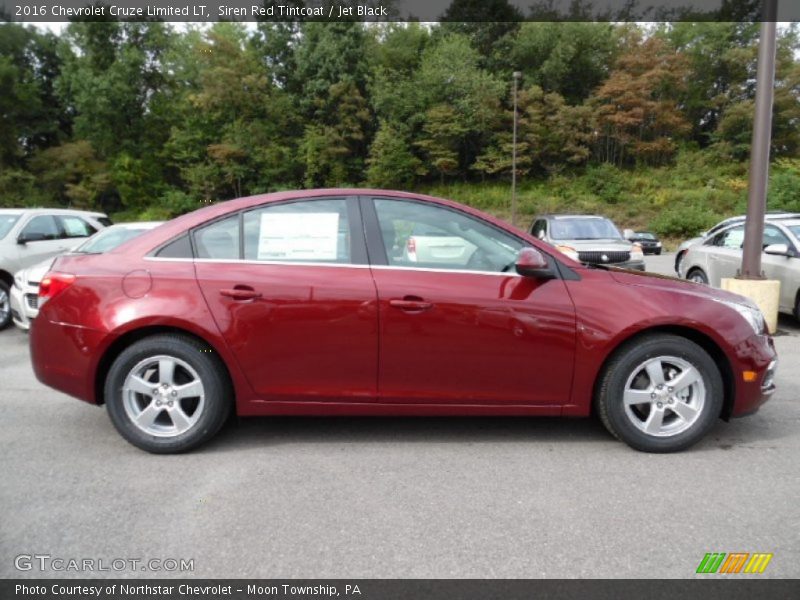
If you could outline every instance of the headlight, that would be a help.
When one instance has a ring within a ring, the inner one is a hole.
[[[574,248],[570,246],[564,245],[557,245],[556,248],[558,250],[566,256],[572,259],[572,260],[579,261],[579,256],[578,251]]]
[[[656,247],[660,248],[661,246],[662,248],[662,244],[661,242],[657,242],[656,245]]]
[[[631,258],[635,260],[639,259],[643,260],[643,253],[642,246],[637,243],[633,243],[631,250]]]
[[[741,315],[748,323],[756,334],[760,335],[766,333],[766,322],[764,317],[759,309],[746,305],[724,300],[716,300],[719,302],[731,308]]]

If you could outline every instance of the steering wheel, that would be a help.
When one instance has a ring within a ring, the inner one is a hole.
[[[465,267],[470,270],[491,271],[495,271],[496,267],[489,257],[487,253],[479,248],[477,248],[472,254]]]

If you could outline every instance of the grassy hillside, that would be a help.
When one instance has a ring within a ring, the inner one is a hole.
[[[579,174],[555,175],[546,180],[524,179],[518,184],[519,226],[527,227],[536,214],[551,212],[595,213],[609,216],[621,228],[654,230],[671,243],[692,236],[728,216],[744,212],[747,198],[747,163],[721,162],[709,152],[685,151],[679,154],[676,164],[668,167],[621,170],[609,165],[590,168]],[[430,186],[420,191],[466,203],[505,219],[510,217],[510,182],[498,183],[458,183]],[[800,159],[778,161],[772,168],[768,207],[772,209],[800,210]]]

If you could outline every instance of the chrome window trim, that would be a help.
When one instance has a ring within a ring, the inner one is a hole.
[[[514,271],[502,272],[493,272],[456,269],[444,269],[417,267],[360,264],[295,261],[264,261],[237,259],[210,259],[176,258],[145,256],[144,261],[165,262],[177,262],[211,264],[236,264],[282,266],[301,266],[345,268],[390,270],[441,273],[451,273],[475,275],[483,275],[507,277],[522,277]]]

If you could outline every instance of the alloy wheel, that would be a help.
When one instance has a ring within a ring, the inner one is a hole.
[[[131,421],[138,429],[150,435],[161,437],[172,437],[180,435],[191,429],[196,424],[203,412],[205,405],[205,389],[199,374],[186,362],[176,357],[165,355],[158,355],[141,360],[129,372],[124,382],[122,392],[124,410]]]
[[[636,428],[648,435],[656,437],[670,437],[686,431],[696,423],[704,408],[706,397],[706,388],[701,374],[697,368],[685,359],[674,356],[659,356],[645,361],[633,370],[624,387],[623,399],[625,415]]]

